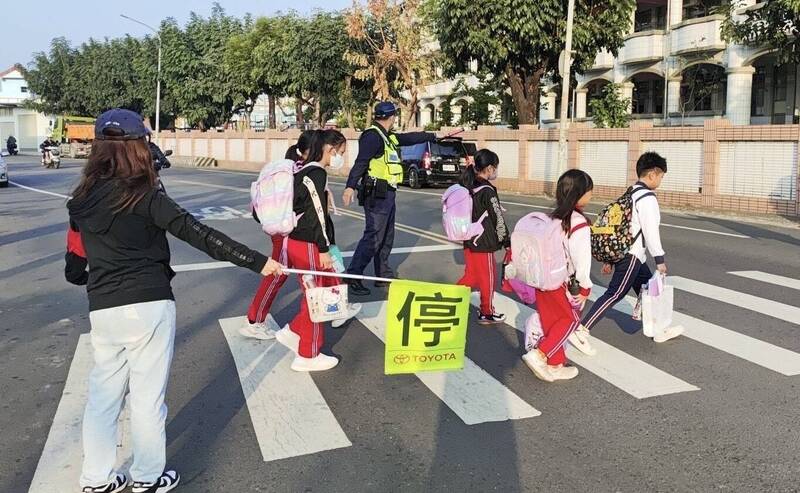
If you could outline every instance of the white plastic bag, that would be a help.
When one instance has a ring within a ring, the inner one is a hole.
[[[335,286],[307,288],[305,293],[309,309],[309,314],[312,322],[319,323],[348,318],[348,286],[344,284]]]
[[[644,335],[648,337],[652,337],[663,332],[668,327],[672,324],[672,318],[674,294],[674,287],[666,284],[663,274],[656,273],[647,285],[643,286],[641,297],[641,302],[643,330]]]
[[[526,353],[537,347],[540,340],[544,336],[538,313],[534,313],[526,320],[525,327],[525,347]]]

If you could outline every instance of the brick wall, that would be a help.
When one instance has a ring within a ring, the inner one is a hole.
[[[670,170],[659,193],[660,201],[669,206],[719,209],[733,212],[800,216],[800,202],[798,170],[800,135],[800,125],[731,126],[727,120],[708,120],[703,127],[654,127],[646,122],[636,122],[628,129],[597,129],[575,126],[569,130],[568,167],[585,169],[594,179],[596,197],[615,198],[635,179],[635,163],[642,152],[653,150],[667,157]],[[461,134],[465,140],[497,152],[502,160],[497,186],[502,190],[527,194],[552,194],[558,171],[558,129],[525,128],[518,130],[481,127]],[[300,130],[287,131],[207,133],[203,132],[162,132],[158,143],[165,149],[172,149],[179,156],[215,157],[222,167],[256,171],[267,161],[282,158],[286,148],[298,138]],[[352,163],[358,151],[359,132],[346,128],[343,132],[348,140],[346,163]]]

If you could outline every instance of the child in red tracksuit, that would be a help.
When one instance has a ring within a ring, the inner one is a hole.
[[[583,171],[573,169],[564,173],[558,180],[556,194],[557,207],[551,214],[552,218],[561,221],[568,261],[568,270],[571,275],[569,280],[562,288],[550,291],[536,290],[536,303],[543,332],[543,336],[536,347],[522,357],[525,362],[538,378],[548,382],[571,379],[577,376],[579,370],[573,366],[566,366],[566,356],[564,347],[569,337],[580,325],[580,312],[591,291],[592,285],[590,274],[592,257],[589,222],[582,212],[583,207],[591,200],[593,185],[591,177]]]
[[[280,329],[273,317],[268,317],[271,307],[277,294],[287,279],[286,275],[264,276],[248,309],[247,322],[239,331],[241,335],[261,340],[275,339],[275,333]],[[300,166],[307,157],[311,138],[316,131],[306,131],[301,134],[296,144],[290,147],[285,154],[285,159],[296,161]],[[276,235],[271,237],[272,251],[271,257],[282,264],[286,264],[286,259],[281,257],[285,240],[283,236]],[[253,218],[260,223],[255,210],[253,210]]]
[[[329,252],[331,246],[335,244],[333,225],[328,212],[327,177],[326,168],[339,169],[344,165],[345,137],[336,130],[317,131],[312,137],[308,156],[294,176],[294,212],[298,217],[297,225],[287,239],[287,266],[295,269],[322,272],[333,272],[333,260]],[[323,371],[335,367],[339,362],[338,358],[321,353],[324,340],[323,324],[312,322],[306,298],[302,295],[300,310],[288,325],[276,332],[276,339],[297,354],[291,366],[294,371]],[[318,288],[341,284],[336,277],[314,276],[313,281]],[[349,307],[348,318],[352,318],[360,307],[354,304]],[[300,283],[304,293],[307,287],[301,275]]]
[[[493,301],[495,286],[498,278],[496,266],[495,252],[505,248],[510,248],[510,235],[502,211],[496,189],[489,181],[497,178],[499,159],[496,153],[483,149],[475,155],[474,164],[466,168],[461,178],[461,185],[469,189],[473,196],[472,220],[477,221],[487,212],[487,217],[483,220],[484,233],[478,237],[464,242],[465,270],[464,274],[457,284],[480,290],[480,307],[478,323],[484,325],[496,324],[505,321],[505,315],[494,312]]]

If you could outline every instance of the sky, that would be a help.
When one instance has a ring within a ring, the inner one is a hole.
[[[4,17],[0,31],[0,71],[17,63],[28,65],[34,52],[48,51],[51,39],[63,36],[76,46],[92,37],[98,39],[120,37],[128,33],[134,36],[144,36],[149,30],[119,16],[124,13],[156,28],[162,19],[173,16],[182,26],[193,11],[205,17],[211,13],[212,0],[138,0],[134,2],[115,2],[91,0],[6,0],[15,3],[12,11],[4,10],[12,15]],[[292,9],[305,14],[316,9],[338,10],[351,6],[352,0],[221,0],[219,2],[229,14],[241,17],[247,13],[259,16]]]

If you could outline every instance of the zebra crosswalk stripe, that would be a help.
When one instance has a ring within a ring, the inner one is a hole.
[[[428,388],[468,425],[473,425],[482,423],[521,419],[538,416],[542,413],[531,406],[469,359],[465,357],[465,365],[463,370],[456,372],[421,372],[416,374],[420,381]],[[386,302],[364,303],[358,318],[361,323],[383,341],[385,340]]]
[[[730,274],[763,282],[778,285],[787,288],[798,290],[800,290],[800,279],[796,279],[778,275],[757,271],[734,271],[728,273]]]
[[[699,388],[632,356],[594,337],[592,343],[598,353],[591,357],[584,355],[568,344],[566,349],[569,360],[638,399],[698,390]],[[525,322],[528,317],[536,313],[533,309],[506,296],[496,292],[494,300],[496,309],[507,316],[507,323],[520,331],[524,331]],[[473,304],[478,304],[476,292],[473,298]]]
[[[240,335],[238,330],[246,321],[245,316],[218,320],[233,355],[259,447],[265,462],[346,447],[352,445],[333,414],[309,373],[292,371],[290,366],[295,354],[275,340],[263,341],[248,339]]]
[[[795,324],[800,324],[800,308],[775,301],[743,293],[726,288],[677,276],[669,276],[668,283],[674,285],[676,289],[736,306]]]
[[[88,378],[93,365],[93,353],[90,334],[82,334],[79,338],[63,391],[28,493],[50,493],[68,490],[77,490],[82,463],[82,430],[83,416],[88,394]],[[130,439],[129,435],[130,425],[127,401],[119,418],[118,429],[119,438],[117,467],[126,471],[131,462]]]

